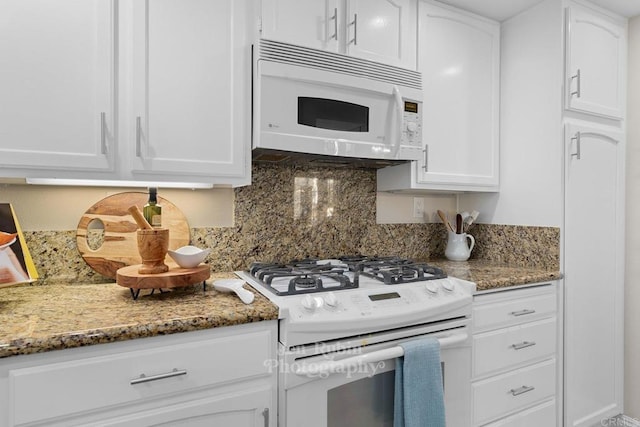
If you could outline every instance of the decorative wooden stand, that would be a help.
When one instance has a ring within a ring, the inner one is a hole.
[[[133,299],[136,300],[141,289],[158,289],[162,292],[162,289],[190,286],[200,282],[205,282],[210,276],[210,266],[205,263],[193,268],[184,268],[173,266],[166,272],[155,274],[141,274],[137,271],[141,268],[141,264],[137,264],[118,269],[116,275],[116,281],[118,285],[129,288],[131,292]]]

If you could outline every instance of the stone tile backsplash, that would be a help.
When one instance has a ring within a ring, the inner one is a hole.
[[[235,189],[235,226],[226,228],[199,228],[191,230],[192,245],[213,248],[207,261],[214,271],[232,271],[246,268],[253,261],[289,260],[310,257],[323,258],[349,254],[394,255],[423,260],[443,257],[447,233],[441,224],[376,224],[376,170],[354,169],[318,168],[297,165],[277,166],[259,164],[253,166],[252,186]],[[558,228],[477,224],[470,230],[477,242],[471,257],[500,263],[554,270],[559,270],[559,252],[560,232]],[[87,266],[77,251],[75,230],[48,232],[25,232],[25,237],[41,277],[40,283],[56,282],[99,283],[113,281],[96,273]]]

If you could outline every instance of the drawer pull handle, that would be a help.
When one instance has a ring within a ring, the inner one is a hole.
[[[536,344],[535,342],[523,341],[523,342],[516,344],[512,344],[511,346],[514,350],[518,350],[533,346],[537,345]]]
[[[132,379],[129,384],[133,385],[154,381],[184,375],[188,374],[186,370],[179,370],[175,368],[171,372],[150,376],[147,377],[145,374],[141,374],[140,377]]]
[[[508,314],[518,317],[516,316],[521,316],[535,313],[537,311],[530,309],[523,309],[525,310],[515,311]]]
[[[535,388],[536,387],[528,386],[523,386],[517,389],[511,389],[510,392],[512,395],[513,396],[517,396],[534,390]]]

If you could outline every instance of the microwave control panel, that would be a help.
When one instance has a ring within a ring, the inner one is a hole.
[[[422,104],[414,101],[404,101],[402,132],[402,142],[406,145],[412,145],[421,146],[422,142],[422,117],[421,112]]]

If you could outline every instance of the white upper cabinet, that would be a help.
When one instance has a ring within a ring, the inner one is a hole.
[[[617,119],[623,118],[624,105],[625,71],[624,73],[626,50],[626,24],[615,18],[572,1],[566,11],[566,72],[565,81],[567,109]]]
[[[429,1],[420,1],[419,7],[418,52],[418,70],[423,73],[424,100],[423,107],[423,132],[424,158],[419,161],[378,170],[378,191],[412,190],[487,191],[497,191],[499,182],[499,83],[500,29],[498,23],[490,20]]]
[[[130,141],[128,145],[133,160],[131,168],[135,177],[140,178],[155,174],[188,175],[207,177],[215,175],[221,180],[232,183],[248,174],[245,160],[249,155],[246,148],[250,143],[249,119],[250,115],[250,51],[244,48],[249,45],[246,26],[241,25],[246,15],[241,1],[227,0],[155,0],[150,2],[133,1],[133,110],[130,116],[124,118],[129,125],[123,137]]]
[[[345,40],[347,44],[347,54],[367,59],[412,69],[416,68],[416,0],[347,0]]]
[[[0,169],[11,167],[48,168],[54,171],[69,170],[90,170],[108,172],[113,169],[113,128],[115,107],[114,24],[114,0],[69,0],[54,2],[43,0],[3,0],[0,4],[0,162]]]
[[[323,50],[338,51],[338,0],[261,0],[261,36],[268,39]]]
[[[10,0],[0,3],[0,52],[4,65],[0,69],[0,157],[1,177],[115,179],[163,182],[196,182],[234,186],[250,184],[251,41],[252,21],[249,0],[59,0],[54,3],[44,0]]]
[[[335,0],[262,0],[262,37],[269,39],[348,55],[411,69],[416,68],[416,0],[347,0],[343,2]]]

